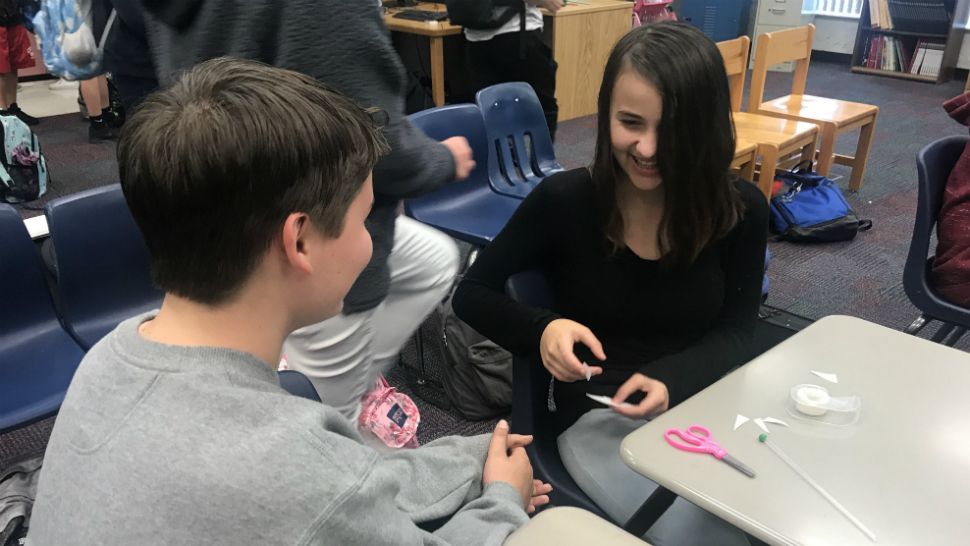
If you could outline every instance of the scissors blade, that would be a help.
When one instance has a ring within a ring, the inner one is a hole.
[[[742,463],[731,455],[727,454],[720,460],[725,462],[749,477],[754,478],[756,473],[749,467]]]

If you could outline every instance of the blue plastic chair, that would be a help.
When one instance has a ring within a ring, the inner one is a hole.
[[[970,140],[970,136],[949,136],[935,141],[926,146],[917,154],[918,192],[917,208],[914,229],[903,277],[904,290],[912,303],[921,311],[921,315],[906,329],[907,333],[917,334],[927,323],[937,320],[944,323],[931,339],[935,342],[941,342],[952,347],[970,327],[970,309],[963,308],[944,299],[933,288],[930,273],[934,259],[930,255],[930,243],[940,209],[948,177]]]
[[[442,140],[455,136],[463,136],[468,140],[477,164],[468,179],[447,184],[436,191],[405,202],[405,211],[408,216],[443,231],[456,238],[478,246],[485,246],[500,232],[522,200],[494,192],[489,183],[487,144],[484,125],[479,108],[472,104],[460,104],[439,107],[416,113],[408,118],[413,124],[435,140]]]
[[[492,85],[481,90],[476,95],[476,102],[481,110],[484,119],[489,149],[489,176],[493,189],[499,193],[523,199],[545,176],[564,170],[555,158],[555,152],[541,105],[532,87],[523,81]]]
[[[0,316],[0,433],[24,426],[55,413],[61,404],[74,373],[83,356],[83,351],[67,332],[63,330],[54,309],[38,253],[18,213],[10,205],[0,204],[0,277],[4,286]]]
[[[152,285],[148,252],[140,233],[132,218],[119,185],[115,184],[86,191],[51,201],[45,209],[54,252],[54,266],[59,296],[59,311],[65,327],[84,349],[88,349],[123,320],[160,306],[163,294]]]
[[[320,402],[319,396],[313,385],[307,377],[301,373],[293,370],[278,371],[280,386],[285,390],[291,394],[302,397],[315,402]]]

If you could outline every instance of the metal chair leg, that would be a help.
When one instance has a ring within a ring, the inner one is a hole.
[[[963,337],[967,330],[966,328],[961,327],[957,327],[942,343],[947,346],[952,347]]]
[[[947,323],[943,323],[938,330],[934,334],[931,338],[932,342],[939,343],[954,330],[955,326],[952,324]]]
[[[915,335],[919,332],[928,324],[934,319],[928,317],[924,314],[922,314],[914,320],[904,331],[904,332],[908,334]]]
[[[622,528],[637,537],[642,537],[673,503],[676,499],[676,494],[659,486],[657,488],[631,518],[627,522]]]

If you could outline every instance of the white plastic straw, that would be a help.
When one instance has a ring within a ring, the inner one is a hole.
[[[797,473],[802,478],[835,507],[841,513],[867,536],[871,541],[876,542],[876,538],[873,532],[869,529],[853,515],[831,495],[816,482],[778,447],[771,442],[767,440],[766,435],[762,433],[763,440],[759,439],[766,445]]]

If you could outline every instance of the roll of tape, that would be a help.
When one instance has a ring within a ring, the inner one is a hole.
[[[830,397],[827,391],[820,387],[812,385],[798,388],[795,394],[795,405],[797,410],[801,413],[811,416],[819,416],[824,415],[827,411],[826,406],[830,401]]]

